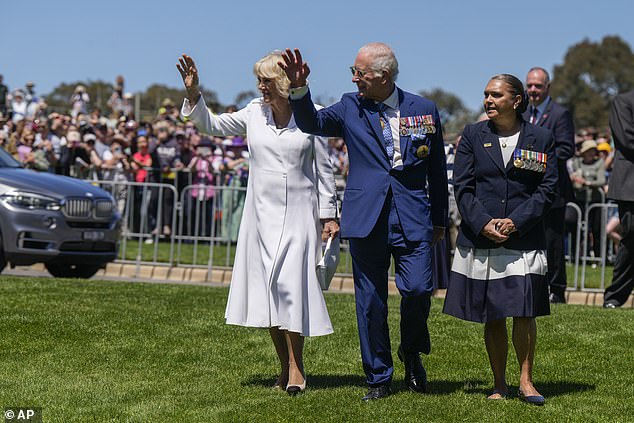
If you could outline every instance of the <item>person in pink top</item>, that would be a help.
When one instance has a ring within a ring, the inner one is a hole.
[[[152,167],[152,157],[149,151],[148,141],[146,136],[142,135],[137,138],[137,150],[132,156],[130,163],[134,176],[134,181],[140,183],[151,182],[151,173],[147,170]],[[141,232],[143,228],[139,227],[143,224],[147,224],[146,228],[153,228],[155,225],[155,208],[149,206],[152,204],[151,198],[155,191],[151,188],[145,188],[142,186],[135,186],[134,189],[135,194],[134,199],[135,203],[141,206],[142,214],[149,219],[141,219],[138,214],[135,215],[133,226],[135,232]],[[145,242],[152,242],[151,238],[147,238]]]
[[[191,217],[191,221],[195,222],[198,216],[198,223],[194,228],[194,235],[210,236],[211,232],[213,211],[214,183],[212,147],[214,143],[207,137],[203,137],[196,147],[196,153],[191,160],[188,167],[193,176],[192,185],[195,185],[190,191],[190,195],[193,199],[193,203],[190,209]]]

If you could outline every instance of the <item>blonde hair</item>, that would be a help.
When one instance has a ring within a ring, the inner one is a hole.
[[[288,97],[290,85],[290,81],[283,70],[279,67],[278,62],[283,61],[281,52],[276,50],[268,54],[254,64],[253,71],[257,78],[265,78],[273,80],[276,89],[282,97]]]

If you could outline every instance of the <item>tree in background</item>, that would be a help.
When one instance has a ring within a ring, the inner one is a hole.
[[[618,36],[606,36],[599,42],[594,43],[586,39],[581,42],[570,47],[565,56],[563,64],[555,66],[551,91],[551,96],[558,102],[566,106],[572,112],[577,128],[592,126],[597,127],[606,127],[608,123],[608,117],[609,103],[616,94],[631,90],[634,86],[634,55],[629,45]]]
[[[425,90],[419,92],[420,95],[434,102],[438,109],[444,132],[450,136],[456,135],[462,132],[466,124],[473,123],[477,118],[477,114],[464,105],[461,99],[457,96],[440,88],[435,88],[429,91]]]
[[[162,106],[162,102],[166,99],[170,99],[179,109],[186,95],[186,91],[183,89],[174,88],[159,84],[153,84],[141,93],[141,110],[146,111],[151,111],[155,112]],[[218,102],[217,94],[213,91],[208,90],[200,86],[203,97],[208,107],[216,113],[220,113],[224,111],[224,106]]]
[[[235,98],[234,104],[240,109],[244,107],[253,99],[260,96],[260,94],[255,92],[254,90],[247,90],[239,92]]]

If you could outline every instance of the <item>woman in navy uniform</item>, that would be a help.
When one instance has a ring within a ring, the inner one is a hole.
[[[504,399],[509,394],[505,376],[508,346],[506,318],[513,317],[513,343],[521,371],[519,387],[519,397],[532,404],[543,405],[544,399],[533,385],[532,370],[536,336],[535,317],[550,314],[546,274],[545,233],[543,217],[555,198],[557,171],[553,137],[549,130],[530,125],[521,117],[528,103],[522,82],[512,75],[502,74],[491,78],[484,92],[484,106],[488,120],[467,126],[457,150],[454,167],[454,178],[456,198],[462,219],[443,312],[464,320],[485,323],[484,338],[494,378],[494,391],[488,399]]]

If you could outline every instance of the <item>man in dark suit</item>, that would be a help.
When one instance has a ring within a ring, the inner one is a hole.
[[[611,106],[609,120],[611,130],[616,150],[613,166],[613,170],[609,180],[608,198],[616,200],[618,204],[622,239],[620,243],[614,267],[612,283],[605,291],[604,298],[604,308],[618,308],[626,302],[634,287],[634,90],[617,96]]]
[[[526,80],[526,87],[530,105],[523,115],[524,119],[532,124],[546,128],[552,131],[555,142],[558,174],[558,195],[544,219],[546,224],[547,257],[548,269],[547,278],[550,289],[550,303],[565,303],[566,299],[565,294],[567,283],[565,261],[564,240],[566,203],[573,199],[573,189],[571,181],[565,162],[573,156],[575,148],[574,139],[574,125],[570,112],[558,104],[549,96],[550,80],[548,72],[544,69],[539,67],[535,67],[529,70]]]
[[[419,353],[430,353],[430,342],[427,324],[432,289],[431,270],[431,245],[443,237],[447,221],[448,193],[444,146],[438,111],[433,102],[399,89],[394,82],[398,73],[398,63],[390,47],[381,43],[370,43],[360,49],[351,70],[358,92],[345,94],[336,104],[318,111],[312,102],[307,85],[308,67],[298,50],[286,52],[282,66],[291,82],[291,104],[297,125],[303,132],[343,138],[347,146],[350,166],[342,208],[341,235],[350,241],[362,362],[370,389],[362,400],[367,401],[389,396],[393,367],[387,319],[388,270],[394,258],[396,286],[401,294],[401,341],[397,354],[405,365],[405,381],[410,390],[421,393],[426,391],[427,378]]]

